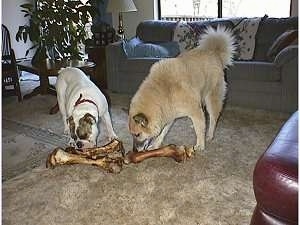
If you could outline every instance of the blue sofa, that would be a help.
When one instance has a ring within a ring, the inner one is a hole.
[[[290,45],[280,51],[271,62],[267,57],[267,53],[270,47],[276,39],[284,32],[291,29],[298,29],[298,17],[291,17],[289,18],[265,18],[260,21],[255,38],[256,42],[253,58],[250,60],[235,60],[234,65],[226,70],[226,80],[228,84],[227,104],[259,109],[287,112],[294,112],[298,107],[298,45]],[[147,75],[151,66],[161,58],[142,57],[130,58],[125,54],[121,41],[107,45],[106,54],[108,89],[113,92],[134,94],[141,83]],[[176,26],[177,22],[153,20],[154,21],[144,21],[139,24],[136,31],[136,35],[143,43],[160,43],[172,41],[174,30]],[[218,25],[222,25],[231,28],[235,25],[232,21],[239,19],[237,17],[232,19],[217,19],[208,21],[190,22],[191,26],[201,28],[210,25],[214,27]]]

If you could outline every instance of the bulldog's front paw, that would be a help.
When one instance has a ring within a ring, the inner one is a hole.
[[[204,145],[195,145],[194,147],[193,145],[193,149],[196,153],[198,151],[202,151],[206,148],[205,147]]]
[[[66,135],[69,135],[70,133],[68,128],[65,128],[63,133]]]
[[[117,141],[119,139],[118,136],[115,135],[115,136],[108,137],[108,142],[110,142],[116,139]]]

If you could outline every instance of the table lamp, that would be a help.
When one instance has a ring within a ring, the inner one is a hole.
[[[117,33],[121,38],[122,40],[125,39],[123,23],[123,18],[122,13],[125,12],[130,12],[137,11],[136,7],[133,1],[131,0],[109,0],[108,2],[107,11],[110,12],[118,12],[119,14],[119,24]]]

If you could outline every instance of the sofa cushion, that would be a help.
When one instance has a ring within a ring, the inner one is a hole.
[[[198,45],[198,41],[201,37],[201,36],[209,26],[210,26],[216,29],[218,25],[219,26],[222,26],[227,28],[230,29],[232,28],[233,24],[230,20],[222,18],[217,18],[219,19],[215,19],[207,21],[195,21],[189,22],[181,21],[177,22],[176,26],[174,30],[173,41],[177,41],[179,43],[180,51],[181,52],[192,49]]]
[[[179,53],[179,47],[177,42],[166,42],[154,44],[155,43],[146,43],[142,42],[139,38],[134,38],[129,41],[125,42],[124,40],[123,45],[123,49],[128,58],[135,58],[144,57],[159,58],[176,57]]]
[[[231,20],[222,18],[218,18],[216,19],[204,21],[198,21],[188,22],[188,24],[196,33],[199,36],[203,33],[208,26],[210,26],[216,29],[219,26],[225,27],[229,29],[230,29],[233,27],[233,23]]]
[[[290,17],[286,18],[268,18],[264,20],[261,21],[257,32],[256,39],[256,45],[253,59],[261,61],[267,61],[267,53],[270,47],[279,36],[287,30],[298,29],[298,17]]]
[[[260,18],[242,18],[238,23],[234,25],[233,32],[235,36],[238,46],[236,58],[242,60],[251,60],[253,57],[255,46],[255,38],[259,24],[262,18],[258,17]]]
[[[138,44],[142,44],[143,42],[138,38],[133,38],[127,41],[122,41],[122,47],[124,52],[127,57],[129,57],[134,54],[135,49]]]
[[[174,21],[151,20],[150,20],[149,20],[141,22],[137,27],[136,34],[138,38],[144,42],[149,42],[153,43],[160,42],[167,42],[172,41],[174,29],[176,25],[176,22]]]
[[[191,49],[196,47],[198,43],[198,38],[196,33],[193,29],[187,22],[183,21],[178,21],[174,31],[173,37],[173,41],[178,43],[180,51],[181,52],[183,52]]]
[[[287,46],[292,45],[298,44],[298,30],[288,30],[282,34],[277,38],[269,49],[267,53],[267,59],[271,62],[273,62],[278,53]]]
[[[135,47],[139,44],[144,43],[138,38],[133,38],[131,39],[126,41],[122,41],[122,46],[125,53],[126,54],[134,50]]]
[[[227,74],[228,74],[227,79],[230,80],[240,80],[259,81],[265,81],[263,82],[272,81],[280,81],[280,71],[273,63],[265,62],[242,61],[241,61],[235,61],[233,66],[229,67]]]

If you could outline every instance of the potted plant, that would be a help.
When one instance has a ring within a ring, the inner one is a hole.
[[[78,0],[36,0],[34,4],[27,3],[20,6],[25,17],[29,17],[29,23],[21,26],[20,25],[16,36],[16,40],[19,41],[21,40],[25,42],[29,39],[33,44],[26,52],[26,57],[30,50],[36,50],[32,60],[33,64],[47,58],[56,59],[68,58],[69,59],[82,59],[83,54],[80,51],[80,44],[83,44],[87,36],[86,30],[85,28],[86,24],[91,22],[91,18],[96,15],[97,11],[95,5],[102,0],[89,0],[84,3]]]

